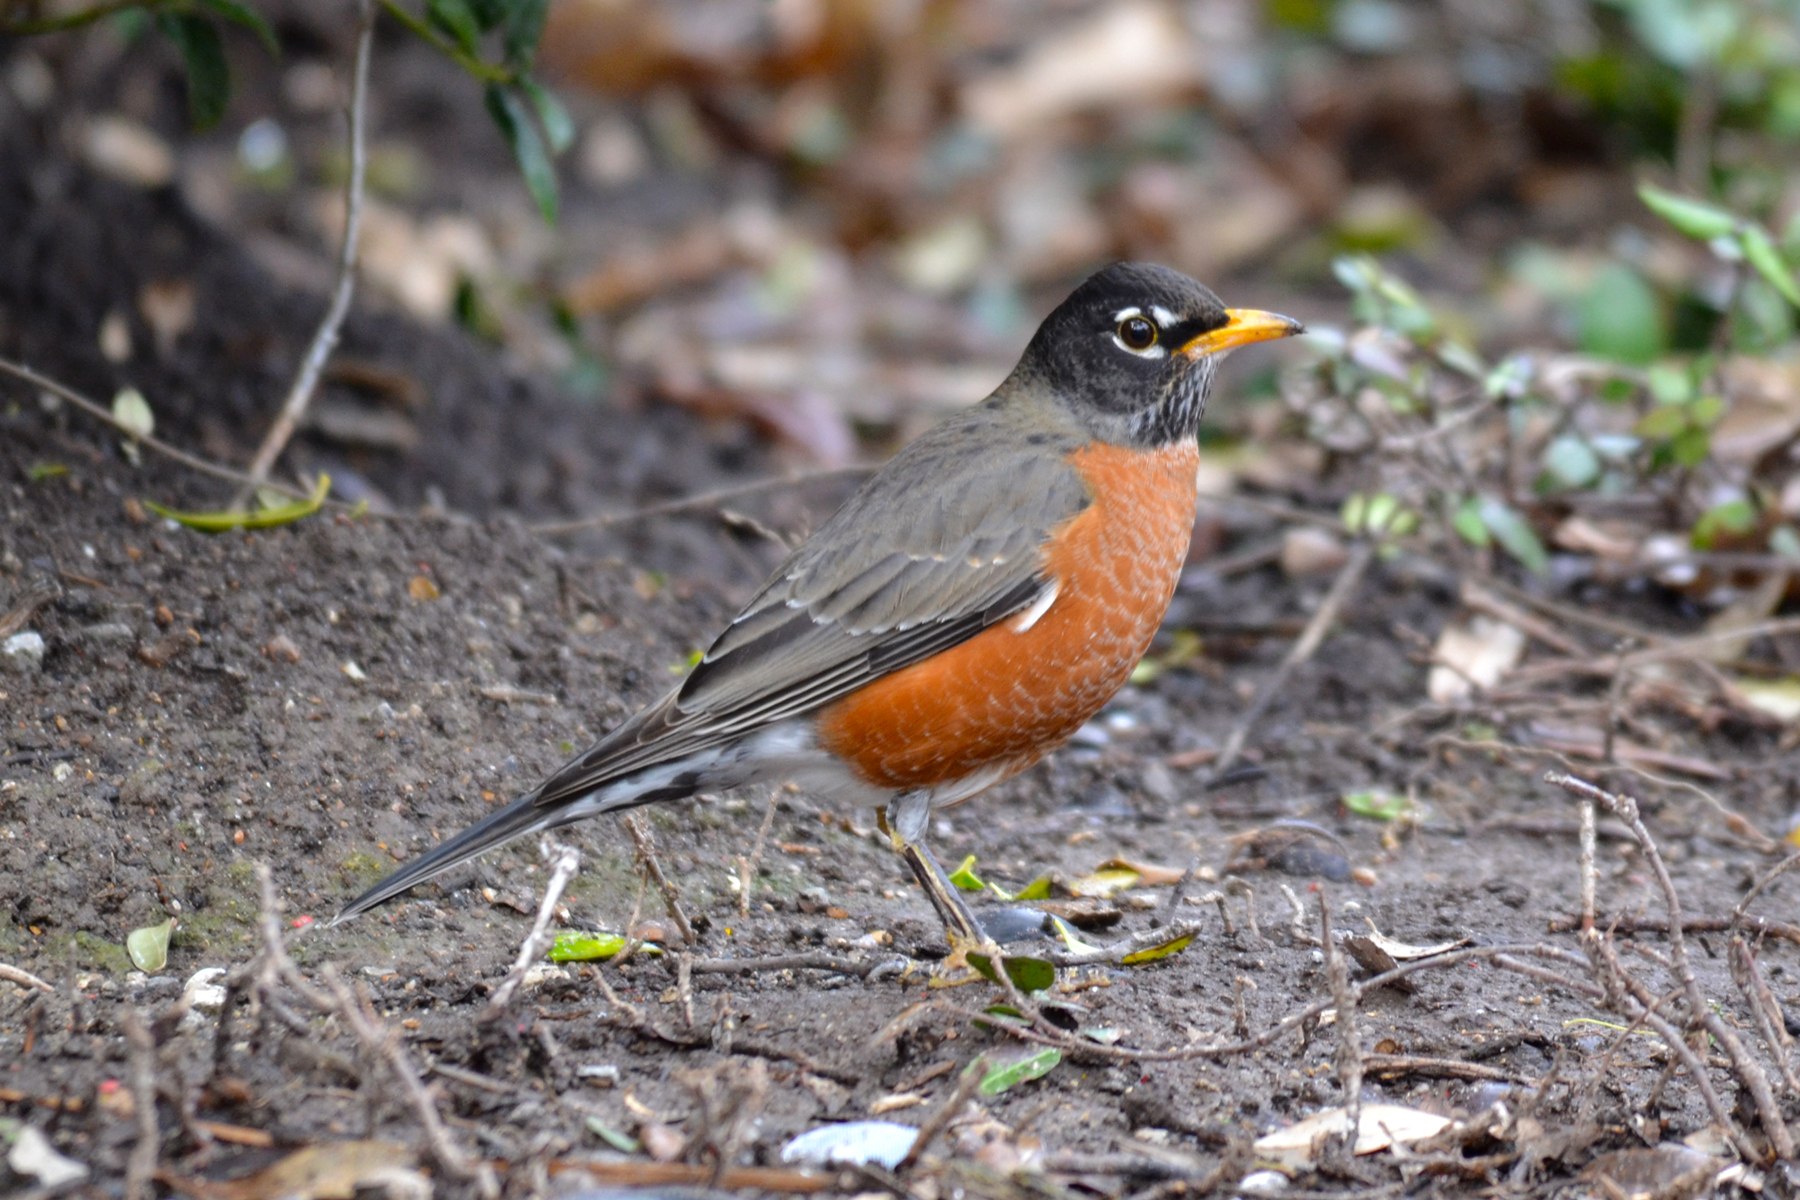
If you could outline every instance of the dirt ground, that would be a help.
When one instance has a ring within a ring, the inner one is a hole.
[[[798,1132],[870,1116],[920,1126],[948,1103],[964,1065],[1035,1049],[979,1018],[996,989],[931,985],[943,948],[932,913],[866,812],[824,812],[802,794],[712,797],[646,812],[657,859],[698,939],[686,949],[622,826],[610,817],[566,831],[582,862],[559,927],[660,932],[667,953],[535,971],[499,1019],[483,1015],[529,927],[546,871],[535,846],[520,843],[339,929],[321,924],[374,878],[506,800],[663,689],[780,551],[712,508],[614,525],[572,542],[533,534],[525,520],[586,513],[758,477],[770,462],[741,426],[569,397],[462,334],[359,312],[344,352],[421,381],[420,442],[407,453],[356,459],[315,436],[295,450],[300,464],[361,474],[395,511],[208,538],[146,515],[140,502],[217,503],[192,474],[153,455],[127,463],[114,434],[9,382],[0,391],[0,607],[46,648],[0,678],[0,962],[46,982],[0,979],[0,1113],[37,1129],[89,1174],[67,1193],[112,1196],[154,1168],[159,1194],[275,1195],[272,1183],[223,1186],[307,1147],[381,1138],[368,1155],[446,1197],[477,1196],[490,1169],[509,1195],[556,1194],[619,1181],[784,1192],[801,1186],[779,1152]],[[1425,649],[1457,607],[1457,579],[1427,562],[1380,562],[1253,732],[1248,771],[1210,786],[1207,766],[1330,582],[1300,585],[1270,565],[1214,567],[1280,534],[1274,518],[1238,509],[1210,517],[1223,543],[1188,571],[1169,626],[1201,633],[1204,652],[1130,688],[1053,761],[934,822],[939,855],[1012,890],[1047,874],[1064,888],[1117,858],[1193,875],[1097,901],[1097,942],[1192,918],[1201,932],[1181,954],[1136,966],[1065,968],[1053,994],[1106,1036],[958,1117],[907,1175],[820,1171],[806,1187],[927,1197],[1231,1194],[1259,1164],[1253,1140],[1343,1101],[1357,1070],[1361,1097],[1461,1119],[1475,1130],[1416,1156],[1333,1160],[1286,1194],[1605,1194],[1594,1164],[1686,1136],[1723,1155],[1719,1116],[1661,1038],[1626,1026],[1597,993],[1578,935],[1555,924],[1580,909],[1577,805],[1539,777],[1560,764],[1638,795],[1689,922],[1695,985],[1753,1047],[1753,1016],[1731,981],[1726,916],[1775,862],[1800,782],[1791,736],[1732,714],[1652,717],[1664,755],[1650,776],[1530,749],[1516,713],[1423,710]],[[178,261],[197,280],[197,333],[138,372],[170,439],[202,447],[231,441],[289,370],[318,299],[275,282],[172,195],[101,181],[37,149],[1,155],[0,270],[0,351],[103,398],[114,380],[92,353],[94,320]],[[1321,903],[1340,932],[1520,950],[1536,977],[1480,953],[1362,995],[1351,1018],[1286,1020],[1341,999],[1319,937]],[[1624,823],[1603,817],[1595,866],[1602,912],[1619,916],[1626,968],[1657,996],[1675,988],[1654,867]],[[268,866],[296,971],[221,1008],[189,988],[200,972],[265,963],[256,864]],[[1795,1013],[1800,977],[1790,876],[1752,906],[1775,926],[1755,945],[1775,1000]],[[1570,588],[1550,598],[1681,633],[1694,620],[1668,597]],[[830,481],[745,502],[787,531],[818,519],[846,485]],[[125,936],[179,914],[165,969],[133,971]],[[1724,1116],[1756,1129],[1742,1074],[1702,1046]],[[1354,814],[1342,798],[1379,789],[1413,801],[1398,823]],[[325,1014],[307,997],[336,981],[367,998]],[[746,906],[738,881],[773,802]],[[35,1179],[15,1171],[0,1191],[34,1195]],[[1604,702],[1604,689],[1569,683],[1570,701]],[[1771,1195],[1792,1184],[1778,1165],[1762,1178]]]

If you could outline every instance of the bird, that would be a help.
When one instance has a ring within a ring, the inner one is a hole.
[[[754,784],[793,783],[826,801],[869,806],[937,911],[952,947],[991,944],[925,842],[932,809],[959,803],[1027,769],[1069,738],[1123,686],[1162,622],[1187,555],[1197,506],[1198,430],[1220,360],[1235,347],[1305,332],[1300,322],[1265,310],[1228,308],[1211,290],[1173,268],[1119,261],[1092,274],[1043,320],[1012,370],[987,398],[942,420],[895,455],[786,558],[672,690],[607,733],[528,792],[395,871],[345,906],[333,923],[345,921],[508,841],[606,813]]]

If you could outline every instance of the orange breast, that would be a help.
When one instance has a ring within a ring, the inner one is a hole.
[[[1093,503],[1054,532],[1044,550],[1045,572],[1059,585],[1055,600],[1036,622],[1021,630],[1022,616],[1011,617],[951,649],[877,680],[822,710],[816,721],[820,743],[872,784],[893,788],[933,787],[997,767],[996,780],[1025,769],[1069,737],[1117,692],[1147,648],[1169,604],[1190,540],[1196,501],[1197,446],[1190,442],[1150,452],[1095,445],[1070,456],[1090,488]]]

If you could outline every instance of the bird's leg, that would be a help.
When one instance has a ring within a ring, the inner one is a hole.
[[[907,791],[895,796],[884,813],[883,825],[896,851],[908,865],[944,923],[952,949],[960,952],[975,947],[983,947],[990,941],[971,911],[924,842],[925,829],[930,809],[930,795],[921,791]]]

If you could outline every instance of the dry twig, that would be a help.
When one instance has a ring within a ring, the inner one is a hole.
[[[522,943],[517,957],[507,976],[496,989],[482,1015],[481,1020],[492,1021],[501,1017],[530,969],[542,955],[550,940],[549,926],[564,891],[579,869],[580,855],[578,850],[545,837],[540,852],[552,865],[543,898],[530,931]]]
[[[1311,658],[1373,561],[1376,548],[1374,541],[1362,540],[1354,547],[1301,637],[1297,640],[1229,734],[1213,767],[1212,778],[1223,776],[1234,766],[1250,732],[1298,668]]]
[[[249,478],[232,507],[241,508],[249,501],[251,492],[268,478],[273,465],[297,429],[314,394],[320,376],[334,348],[354,293],[367,161],[366,118],[369,67],[375,27],[375,9],[372,0],[359,0],[357,32],[348,115],[350,142],[349,174],[345,186],[345,224],[337,264],[337,279],[325,314],[313,335],[277,419],[263,439],[248,469]]]
[[[638,813],[629,813],[622,819],[636,847],[639,861],[663,896],[667,910],[687,946],[694,946],[698,941],[681,904],[679,892],[667,878],[662,870],[651,835]]]

